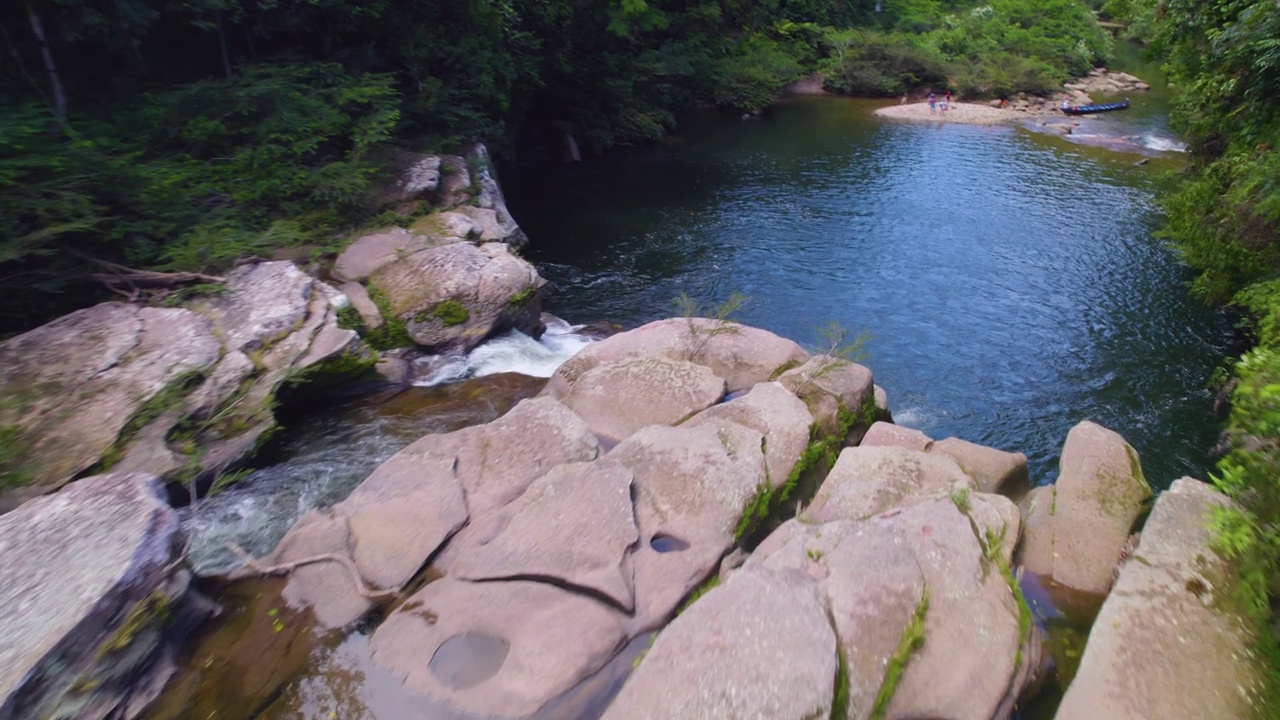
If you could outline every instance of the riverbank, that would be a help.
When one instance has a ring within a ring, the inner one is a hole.
[[[945,112],[935,108],[931,109],[927,102],[920,102],[886,107],[876,110],[875,114],[882,117],[903,120],[942,123],[953,123],[986,126],[1009,124],[1025,118],[1026,114],[982,104],[957,102],[950,104]]]

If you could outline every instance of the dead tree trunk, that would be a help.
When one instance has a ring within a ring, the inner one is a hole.
[[[67,99],[40,18],[29,0],[25,5],[27,17],[33,33],[37,40],[45,70],[48,76],[53,100],[53,109],[55,118],[60,126],[65,124],[67,113]]]

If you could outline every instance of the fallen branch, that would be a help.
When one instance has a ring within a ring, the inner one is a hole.
[[[363,597],[373,599],[398,596],[398,589],[385,590],[374,590],[367,587],[353,561],[347,557],[335,554],[324,554],[268,566],[264,566],[240,547],[232,543],[226,543],[227,549],[243,562],[247,568],[263,576],[286,574],[304,565],[326,562],[333,562],[341,565],[348,570],[356,590]]]

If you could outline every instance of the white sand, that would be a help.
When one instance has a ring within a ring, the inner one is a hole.
[[[1010,123],[1027,117],[1027,113],[1008,109],[1001,109],[982,104],[962,103],[951,103],[944,114],[940,109],[931,113],[926,102],[884,107],[876,110],[875,114],[890,118],[921,121],[944,122],[977,125],[994,125]]]

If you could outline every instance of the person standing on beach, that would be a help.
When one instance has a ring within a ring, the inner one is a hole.
[[[948,106],[952,104],[953,95],[951,90],[949,88],[944,97],[944,101]]]
[[[931,115],[932,114],[936,113],[936,102],[937,104],[936,93],[930,92],[928,96],[928,104]]]

